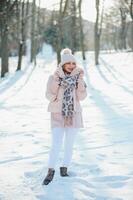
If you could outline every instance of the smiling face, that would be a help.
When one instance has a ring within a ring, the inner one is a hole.
[[[67,62],[69,63],[65,63],[63,66],[63,71],[66,73],[71,73],[76,67],[76,63],[74,62]]]

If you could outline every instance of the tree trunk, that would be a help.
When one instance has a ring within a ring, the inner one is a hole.
[[[99,14],[99,0],[96,0],[96,8],[97,14],[96,15],[95,30],[95,40],[94,38],[95,44],[95,64],[98,65],[99,63],[98,59],[99,57],[100,43],[100,36],[98,32],[99,32],[98,28]]]
[[[36,1],[37,0],[33,0],[32,7],[32,12],[31,27],[31,61],[32,63],[34,59],[35,62],[35,9],[36,3],[35,5]]]
[[[131,25],[131,39],[132,42],[131,47],[133,52],[133,0],[131,0],[130,7],[130,15],[132,20]]]
[[[4,27],[5,26],[2,32],[1,47],[1,77],[4,77],[7,72],[9,71],[8,64],[8,33],[7,26],[5,23]]]
[[[126,41],[126,32],[127,34],[126,27],[127,29],[126,24],[126,11],[122,8],[120,8],[121,18],[121,31],[120,35],[121,41],[121,49],[126,49],[127,48]]]
[[[69,0],[65,0],[65,4],[63,9],[63,0],[60,0],[60,7],[59,12],[58,23],[57,21],[58,25],[57,23],[58,30],[57,33],[58,31],[57,46],[57,62],[60,63],[60,52],[63,46],[63,35],[62,26],[62,22],[64,18],[64,14],[65,15]]]
[[[131,23],[131,46],[133,52],[133,20]]]
[[[24,28],[25,28],[24,16],[25,18],[24,14],[24,10],[25,0],[23,0],[22,5],[22,17],[20,18],[21,20],[21,33],[20,31],[21,38],[19,42],[19,51],[18,62],[17,71],[20,70],[21,70],[21,66],[23,53],[23,50],[25,38]]]
[[[132,47],[132,52],[133,50],[133,20],[132,22],[131,31],[131,35]]]
[[[99,34],[95,32],[95,64],[98,65],[99,63],[99,59],[100,45],[100,35]]]
[[[58,24],[57,31],[58,35],[57,40],[57,61],[59,65],[60,62],[60,53],[62,46],[62,25],[59,19]]]
[[[80,31],[80,40],[81,44],[82,56],[83,60],[85,60],[86,59],[85,54],[84,43],[84,39],[83,26],[82,22],[81,9],[82,0],[79,0],[79,5],[78,3],[79,11],[79,17]]]
[[[131,22],[131,48],[133,52],[133,0],[131,0],[130,7],[130,16],[132,21]]]
[[[117,27],[114,28],[114,32],[113,41],[114,48],[117,52],[118,47],[117,46]]]
[[[94,38],[95,42],[95,64],[97,65],[99,64],[99,60],[100,46],[100,40],[102,29],[103,14],[104,10],[104,0],[103,1],[101,16],[100,17],[99,8],[100,0],[96,0],[96,15],[95,30],[95,40]],[[100,19],[101,17],[101,21]]]
[[[131,48],[133,52],[133,0],[128,1],[126,0],[125,1],[126,5],[127,4],[130,15],[132,21],[131,22]]]
[[[76,45],[77,47],[76,42],[77,38],[76,37],[76,1],[74,0],[71,1],[70,9],[72,14],[71,19],[71,25],[72,29],[71,34],[71,45],[70,46],[73,52],[74,53],[76,49]]]
[[[18,61],[17,71],[20,70],[21,70],[22,59],[23,51],[23,43],[24,42],[20,41],[19,48]]]
[[[61,60],[60,57],[60,49],[61,48],[57,47],[57,63],[59,64]]]
[[[7,72],[9,71],[8,64],[9,51],[8,48],[8,37],[10,26],[10,22],[12,17],[16,12],[15,13],[16,9],[16,8],[18,5],[18,0],[10,1],[6,0],[2,0],[0,4],[1,4],[0,9],[0,23],[1,39],[1,64],[2,62],[1,67],[2,65],[1,70],[1,77],[4,77]]]

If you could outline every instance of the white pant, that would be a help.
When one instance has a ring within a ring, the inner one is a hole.
[[[64,157],[62,166],[67,167],[68,167],[71,161],[72,156],[73,148],[75,137],[78,131],[78,129],[76,128],[52,128],[52,146],[50,151],[48,164],[48,168],[55,168],[59,154],[63,141],[64,138]]]

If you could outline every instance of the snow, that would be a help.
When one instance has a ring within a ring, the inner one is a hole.
[[[120,52],[116,53],[104,53],[100,55],[100,65],[94,67],[94,56],[93,52],[87,52],[87,61],[82,64],[81,57],[81,53],[77,52],[76,56],[80,65],[84,67],[88,93],[88,97],[82,102],[84,123],[85,127],[81,129],[76,139],[72,163],[69,169],[70,177],[60,177],[59,172],[59,167],[61,164],[63,152],[60,153],[60,157],[53,182],[46,186],[42,186],[42,182],[47,172],[47,163],[51,140],[50,123],[50,115],[47,111],[48,100],[45,97],[46,84],[48,77],[57,66],[55,56],[50,48],[44,47],[42,53],[38,55],[37,62],[37,66],[27,64],[26,58],[24,58],[23,66],[21,72],[14,72],[17,62],[16,58],[10,58],[11,73],[4,78],[0,80],[0,200],[13,200],[17,199],[22,200],[133,200],[133,161],[133,102],[133,69],[132,65],[133,61],[133,53]],[[46,51],[48,56],[43,57]]]

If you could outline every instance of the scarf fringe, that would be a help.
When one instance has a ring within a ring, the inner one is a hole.
[[[64,125],[67,126],[72,126],[73,124],[73,117],[71,116],[64,116]]]

